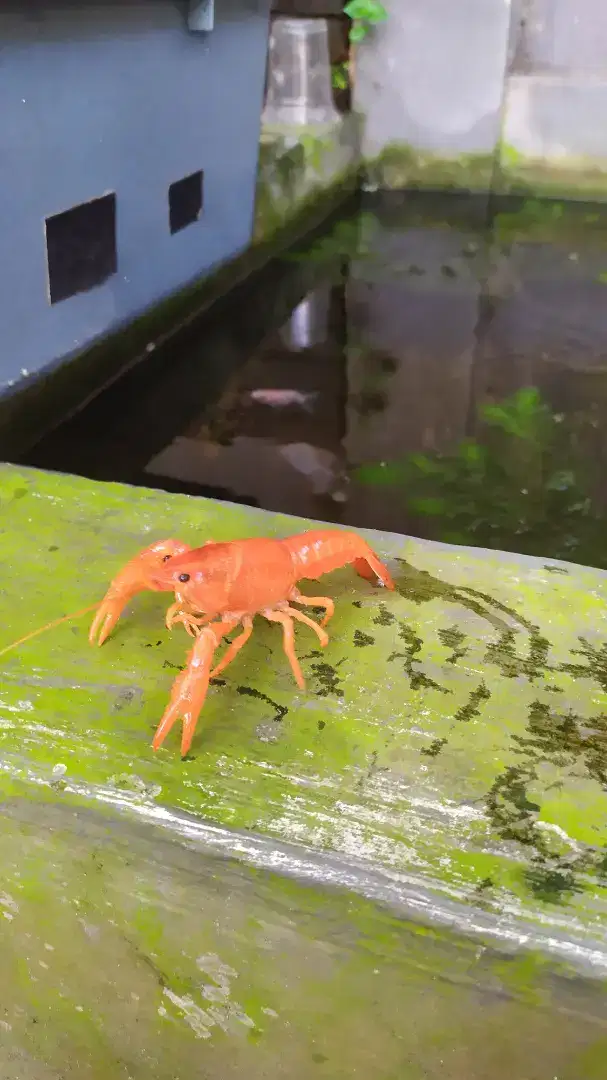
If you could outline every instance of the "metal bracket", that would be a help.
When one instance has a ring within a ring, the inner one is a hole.
[[[187,20],[189,30],[195,32],[209,32],[213,30],[214,26],[214,16],[215,0],[190,0]]]

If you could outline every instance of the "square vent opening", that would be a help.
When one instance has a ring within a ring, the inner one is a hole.
[[[45,225],[50,303],[54,304],[101,285],[117,272],[116,217],[116,193],[110,193],[46,218]]]
[[[193,224],[199,220],[203,207],[203,172],[200,170],[172,183],[169,188],[169,211],[170,233],[174,234]]]

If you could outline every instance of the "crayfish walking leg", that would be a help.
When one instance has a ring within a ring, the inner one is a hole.
[[[317,597],[303,596],[295,587],[291,592],[289,599],[293,602],[306,606],[324,608],[325,614],[320,624],[321,628],[325,626],[333,615],[335,610],[335,605],[333,600],[328,597]]]
[[[262,613],[267,620],[281,623],[283,627],[283,647],[290,664],[295,679],[300,689],[305,689],[305,682],[295,650],[293,618],[300,621],[314,629],[323,648],[328,642],[328,635],[315,623],[301,612],[286,605],[282,610],[276,610],[264,609]]]
[[[241,634],[232,641],[222,658],[211,673],[210,677],[214,678],[230,664],[240,650],[246,643],[251,635],[253,627],[253,619],[249,616],[244,616],[242,620],[243,630]]]

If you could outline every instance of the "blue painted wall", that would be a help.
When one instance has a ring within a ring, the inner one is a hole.
[[[188,0],[29,0],[0,8],[0,392],[29,374],[36,373],[133,317],[246,246],[251,235],[267,43],[269,0],[215,0],[215,27],[210,34],[191,33],[187,27]],[[118,272],[103,285],[53,305],[49,303],[44,218],[112,191],[116,193]],[[171,236],[169,228],[168,191],[170,183],[200,169],[204,169],[204,208],[200,221]]]

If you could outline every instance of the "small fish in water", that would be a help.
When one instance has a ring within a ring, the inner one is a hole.
[[[270,389],[260,388],[250,392],[250,399],[256,403],[276,408],[283,408],[293,406],[297,406],[309,412],[313,412],[313,406],[318,394],[310,392],[306,393],[293,389]]]

